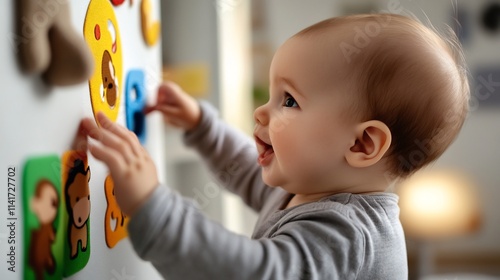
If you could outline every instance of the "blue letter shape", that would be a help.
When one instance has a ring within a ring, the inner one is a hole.
[[[139,139],[142,145],[144,144],[146,136],[146,124],[144,111],[143,111],[146,104],[146,90],[144,85],[145,81],[145,76],[143,70],[131,70],[127,75],[125,96],[126,102],[126,120],[127,128],[135,133]]]

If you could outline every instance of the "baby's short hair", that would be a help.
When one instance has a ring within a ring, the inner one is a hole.
[[[300,31],[296,36],[303,36],[307,34],[327,34],[333,28],[351,28],[353,36],[341,42],[337,51],[341,51],[348,65],[344,80],[349,81],[355,100],[349,113],[363,120],[380,120],[388,126],[392,135],[391,147],[386,155],[390,174],[402,178],[406,177],[439,157],[456,138],[464,122],[467,113],[470,92],[465,61],[461,47],[453,31],[449,30],[449,36],[441,36],[415,19],[397,14],[369,14],[339,17],[326,20]]]

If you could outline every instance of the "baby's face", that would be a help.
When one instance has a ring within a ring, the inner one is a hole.
[[[270,71],[270,100],[254,112],[256,122],[255,137],[259,154],[259,162],[262,167],[264,183],[273,186],[280,186],[291,193],[302,194],[309,194],[325,191],[331,191],[332,182],[342,171],[345,164],[344,153],[352,145],[354,121],[346,117],[345,110],[349,103],[347,88],[339,77],[346,68],[338,48],[331,48],[336,42],[319,41],[309,37],[294,37],[285,43],[274,56]]]

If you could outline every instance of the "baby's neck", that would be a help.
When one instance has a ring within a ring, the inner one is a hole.
[[[379,188],[370,188],[368,191],[362,188],[358,189],[351,189],[339,190],[328,192],[317,193],[309,194],[291,194],[291,198],[285,206],[284,209],[286,209],[306,203],[315,202],[320,200],[320,199],[328,197],[337,194],[343,193],[364,194],[377,193],[384,192],[388,186],[382,186]]]
[[[290,199],[284,208],[285,209],[292,208],[292,207],[307,203],[319,201],[321,199],[335,194],[337,194],[333,192],[331,193],[311,194],[291,194],[291,198]]]

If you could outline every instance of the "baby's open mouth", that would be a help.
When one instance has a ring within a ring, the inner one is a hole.
[[[255,136],[255,140],[256,142],[259,155],[258,162],[260,165],[264,166],[270,163],[271,159],[274,154],[274,150],[272,145],[266,143],[259,138],[260,137]]]

